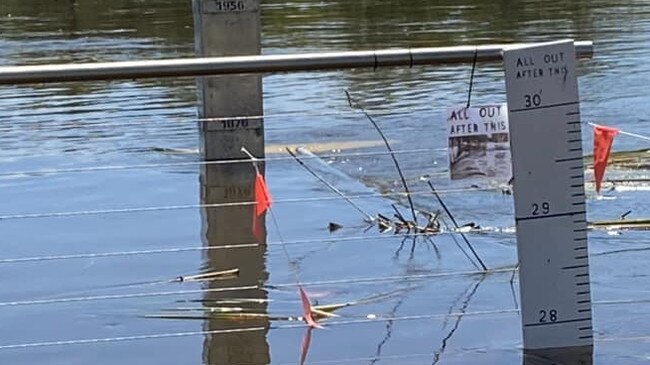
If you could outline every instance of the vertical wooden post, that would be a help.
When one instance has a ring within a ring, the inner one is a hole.
[[[264,158],[264,142],[263,121],[260,117],[263,112],[261,75],[231,75],[199,78],[197,83],[201,138],[200,147],[203,159],[207,161],[242,159],[248,158],[241,151],[242,146],[259,158]],[[215,246],[246,243],[260,243],[258,247],[206,251],[205,263],[212,270],[240,269],[239,277],[234,280],[209,282],[209,288],[252,286],[264,283],[268,277],[265,266],[265,237],[260,242],[252,233],[254,205],[208,208],[202,210],[204,246]],[[252,55],[258,55],[261,49],[260,0],[193,0],[196,51],[199,57]],[[254,168],[250,162],[204,165],[201,172],[201,202],[205,204],[215,204],[253,201]],[[246,363],[266,364],[270,362],[269,348],[266,339],[266,331],[259,331],[207,336],[204,342],[204,360],[205,364]],[[215,300],[232,297],[256,299],[260,302],[243,303],[247,311],[263,314],[267,309],[265,290],[260,289],[224,292],[209,292],[205,294],[206,306],[212,306]],[[205,320],[204,330],[221,330],[241,327],[241,323],[216,319]],[[262,318],[246,324],[255,327],[268,327],[268,320]],[[259,164],[260,170],[264,172],[264,164]],[[259,223],[264,227],[264,219]]]
[[[263,112],[262,93],[262,75],[234,75],[232,76],[202,77],[198,82],[199,117],[203,119],[208,118],[234,118],[216,121],[201,121],[202,137],[201,150],[206,160],[232,159],[246,157],[239,151],[242,146],[246,147],[253,155],[259,158],[264,157],[264,143],[263,122],[261,118],[239,119],[244,116],[261,116]],[[196,52],[199,57],[258,55],[261,51],[260,0],[193,0]]]

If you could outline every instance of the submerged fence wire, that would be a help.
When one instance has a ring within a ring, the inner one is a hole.
[[[213,335],[218,334],[228,334],[274,330],[281,330],[303,328],[308,328],[308,324],[287,324],[268,327],[262,326],[187,332],[173,332],[116,337],[94,338],[70,340],[58,340],[42,342],[34,342],[4,345],[0,345],[0,351],[7,350],[25,349],[45,347],[53,347],[124,342],[184,337]],[[394,322],[432,320],[442,320],[457,317],[497,317],[501,315],[519,313],[518,309],[501,309],[499,310],[491,310],[471,312],[449,313],[444,313],[383,317],[370,317],[327,322],[326,327],[333,327],[350,325]],[[613,337],[599,336],[594,341],[602,342],[649,341],[650,336],[621,336]]]
[[[28,300],[19,300],[0,302],[0,307],[13,307],[161,297],[182,296],[222,292],[237,292],[251,290],[270,290],[286,288],[335,285],[373,285],[379,283],[399,282],[458,277],[482,277],[504,273],[513,274],[517,272],[516,266],[480,271],[437,272],[417,274],[385,276],[351,277],[340,279],[253,285],[185,290],[129,293]],[[263,245],[272,247],[280,245],[307,245],[325,243],[371,242],[381,240],[387,241],[402,238],[391,234],[369,236],[349,236],[267,243],[254,242],[242,243],[230,243],[218,246],[175,247],[140,250],[62,254],[12,258],[0,258],[0,264],[35,263],[50,261],[172,254],[184,252],[203,252],[215,250],[233,250],[259,247]],[[241,328],[204,331],[170,332],[126,336],[33,342],[0,345],[0,350],[9,350],[94,344],[102,344],[210,335],[268,331],[269,327],[254,326]],[[0,177],[36,178],[50,175],[135,170],[239,164],[251,163],[250,158],[224,161],[201,161],[61,168],[0,172]],[[39,212],[0,215],[0,221],[45,218],[59,218],[129,213],[220,208],[255,205],[255,200],[233,203],[142,206],[109,209],[50,212]],[[350,325],[421,320],[445,320],[449,318],[475,317],[493,317],[519,313],[518,309],[506,308],[485,311],[436,313],[402,316],[346,317],[326,322],[327,327]],[[395,155],[420,155],[444,153],[446,149],[426,148],[394,150],[392,151],[327,153],[313,156],[301,156],[300,159],[325,159],[375,157]],[[196,119],[191,122],[206,123],[224,121],[320,116],[342,117],[360,115],[359,111],[333,112],[293,112],[253,116]],[[379,192],[347,195],[352,199],[358,200],[380,198],[403,198],[411,196],[427,196],[433,193],[429,190],[408,192],[403,191]],[[274,199],[274,204],[299,204],[341,200],[341,197],[306,197]],[[390,110],[367,110],[372,116],[388,116],[435,111],[431,108],[406,108]],[[355,361],[370,361],[378,359],[393,360],[429,356],[434,354],[405,354],[351,359]],[[593,305],[620,305],[649,303],[650,299],[623,299],[617,300],[594,301]],[[470,188],[438,190],[439,195],[475,192],[498,191],[500,188]],[[649,341],[649,336],[611,337],[600,336],[596,341]],[[635,247],[596,253],[591,256],[606,256],[619,253],[650,250],[645,247]],[[272,330],[304,328],[305,324],[281,324],[270,326]],[[650,137],[627,131],[619,131],[622,135],[650,142]],[[289,161],[294,159],[290,156],[260,158],[263,162]],[[404,236],[410,238],[423,238],[431,235],[414,233]],[[333,363],[351,361],[350,359],[335,359],[315,363]],[[146,120],[131,120],[131,124],[150,123]],[[269,127],[268,131],[293,129]],[[447,176],[448,172],[440,172],[437,176]]]
[[[72,168],[52,169],[0,172],[0,177],[22,176],[33,177],[56,174],[76,173],[80,173],[100,171],[127,170],[150,169],[177,167],[194,167],[220,165],[245,164],[250,164],[252,160],[246,159],[183,162],[167,163],[130,165],[114,165]],[[386,156],[391,154],[400,155],[407,155],[431,153],[442,151],[439,149],[432,148],[430,149],[411,149],[399,150],[391,152],[384,151],[368,152],[360,152],[332,153],[316,155],[301,155],[299,159],[329,159],[359,157],[369,157]],[[291,161],[295,159],[289,155],[284,157],[270,157],[256,159],[262,162]],[[447,173],[443,172],[439,175],[447,175]]]
[[[0,221],[5,220],[35,219],[38,218],[55,218],[81,216],[147,212],[152,212],[176,210],[220,208],[242,206],[252,206],[258,203],[254,201],[246,201],[244,202],[205,204],[194,204],[144,207],[124,208],[97,210],[33,213],[16,214],[0,215]],[[425,191],[405,192],[376,193],[345,195],[351,199],[363,199],[393,197],[404,197],[417,195],[419,196],[432,194],[430,190]],[[315,198],[309,197],[278,199],[274,200],[274,203],[305,203],[326,201],[341,200],[345,198],[337,196],[335,197],[321,197]],[[463,188],[437,191],[441,194],[449,194],[484,191],[494,191],[496,188]]]
[[[168,163],[121,165],[113,165],[67,168],[32,170],[0,172],[0,177],[26,176],[30,177],[45,176],[55,174],[78,173],[98,171],[128,170],[202,166],[251,163],[249,159],[235,159],[233,160],[180,162]],[[291,112],[250,116],[238,116],[218,118],[200,118],[196,120],[201,123],[225,121],[251,120],[268,119],[286,117],[340,116],[360,116],[360,111],[351,111],[315,112]],[[301,159],[328,159],[335,158],[370,157],[396,155],[423,154],[427,153],[446,152],[446,149],[432,148],[420,148],[391,151],[331,153],[323,154],[316,156],[301,156]],[[399,108],[392,110],[368,110],[369,115],[382,116],[399,115],[426,112],[440,113],[440,111],[430,108]],[[650,136],[618,129],[618,133],[625,136],[650,142]],[[282,157],[271,157],[258,159],[261,161],[270,162],[293,160],[289,155]],[[595,128],[598,124],[591,122],[582,123]],[[153,123],[148,120],[140,120],[135,123]],[[293,126],[285,130],[295,130]],[[134,120],[127,123],[133,124]],[[444,171],[441,175],[447,175]]]

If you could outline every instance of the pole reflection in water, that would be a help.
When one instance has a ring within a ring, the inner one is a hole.
[[[270,362],[269,347],[266,339],[267,331],[207,335],[204,342],[203,359],[204,365],[239,364],[266,364]],[[211,204],[253,201],[254,170],[250,162],[239,164],[213,165],[203,167],[201,175],[201,204]],[[262,218],[262,245],[250,248],[206,251],[205,262],[206,270],[215,271],[239,268],[239,276],[231,280],[209,282],[208,288],[249,286],[263,284],[268,278],[265,265],[266,233]],[[202,213],[204,245],[211,246],[258,242],[252,231],[254,212],[254,205],[202,209]],[[204,293],[204,307],[240,307],[246,312],[267,313],[267,294],[263,289]],[[221,318],[205,320],[204,331],[251,327],[269,327],[268,318],[250,319],[240,321]],[[235,298],[260,300],[225,304],[217,301]],[[264,166],[260,163],[260,170],[264,172]]]
[[[593,346],[585,346],[583,347],[561,348],[556,349],[536,350],[524,350],[523,363],[525,365],[593,365]]]

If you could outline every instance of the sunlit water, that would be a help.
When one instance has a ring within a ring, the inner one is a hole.
[[[194,79],[173,79],[0,87],[0,215],[185,205],[200,203],[199,166],[162,164],[199,162]],[[582,119],[618,127],[629,132],[650,135],[647,83],[650,78],[650,5],[644,1],[334,1],[263,2],[263,54],[340,50],[537,41],[571,37],[597,43],[594,59],[579,62]],[[442,195],[458,220],[506,231],[469,237],[491,268],[511,267],[516,263],[512,198],[497,191],[469,191],[470,183],[448,182],[445,129],[441,114],[447,106],[466,103],[471,65],[272,75],[264,78],[265,128],[268,145],[326,144],[345,153],[383,151],[379,137],[365,117],[349,109],[344,90],[348,90],[375,115],[396,150],[423,149],[428,151],[399,155],[418,208],[439,209],[419,177],[430,174],[440,190],[456,190]],[[381,300],[341,309],[338,322],[376,317],[442,316],[398,321],[377,321],[344,325],[313,333],[307,361],[354,364],[383,363],[517,364],[522,362],[520,324],[510,284],[511,272],[479,278],[457,276],[419,280],[365,281],[307,286],[312,298],[323,304],[353,301],[380,293],[402,290]],[[26,305],[14,301],[197,290],[208,285],[165,281],[201,271],[216,261],[237,261],[230,254],[191,251],[133,256],[0,264],[1,345],[181,333],[259,325],[260,321],[161,320],[143,317],[179,307],[200,307],[203,293]],[[290,198],[330,198],[334,195],[291,159],[269,161],[265,168],[280,232],[267,217],[268,242],[314,240],[319,242],[286,245],[291,265],[279,244],[257,253],[252,276],[272,285],[296,283],[291,268],[296,267],[303,282],[474,271],[447,234],[434,239],[439,252],[426,243],[410,244],[372,229],[364,233],[363,216],[340,200],[282,203]],[[0,6],[0,65],[108,61],[193,56],[192,19],[189,1],[1,1]],[[207,238],[199,208],[178,210],[0,221],[2,259],[67,254],[200,247]],[[297,362],[305,328],[286,328],[296,323],[277,320],[270,323],[276,329],[231,335],[199,335],[90,344],[45,346],[0,350],[1,363],[96,364],[281,364]],[[650,248],[650,237],[645,232],[590,233],[596,364],[639,364],[649,357],[644,339],[621,339],[650,335],[646,304],[604,304],[616,300],[649,300],[647,251],[607,252],[630,248]],[[348,194],[402,191],[389,156],[327,158],[325,165],[312,160],[309,165]],[[589,190],[589,219],[614,219],[631,209],[630,219],[650,216],[647,189],[607,192],[608,199],[595,200]],[[471,102],[477,104],[505,102],[501,64],[479,64]],[[268,306],[262,306],[272,317],[301,314],[296,288],[281,286],[267,289]],[[158,165],[141,169],[7,176],[8,172],[139,164]],[[358,199],[364,211],[392,216],[391,199]],[[619,134],[613,150],[648,148],[648,142]],[[591,131],[584,125],[585,150],[591,150]],[[648,178],[646,171],[610,173]],[[330,235],[328,222],[343,224],[344,228]],[[475,313],[464,317],[443,317],[449,313]],[[402,214],[409,214],[404,201],[399,201]],[[216,286],[235,286],[225,280]]]

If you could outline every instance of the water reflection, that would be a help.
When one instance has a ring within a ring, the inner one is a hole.
[[[541,350],[529,350],[524,352],[523,359],[523,365],[589,365],[593,364],[593,347],[591,346],[567,348]]]
[[[378,0],[372,1],[264,0],[262,13],[264,54],[394,47],[440,46],[542,40],[571,37],[596,41],[596,58],[579,66],[586,118],[611,122],[622,129],[648,135],[650,124],[641,122],[648,114],[647,92],[650,21],[650,2],[635,0],[534,1],[530,0]],[[119,165],[177,162],[181,157],[131,151],[150,151],[149,146],[196,148],[195,91],[193,80],[158,80],[2,88],[0,125],[5,169],[18,170],[69,167],[74,163]],[[191,2],[174,0],[135,1],[131,0],[0,0],[0,64],[126,60],[194,56]],[[267,114],[303,109],[312,112],[349,111],[343,90],[348,88],[369,107],[429,107],[439,109],[465,101],[471,65],[348,71],[317,74],[278,75],[265,79]],[[195,197],[178,194],[180,200],[171,202],[167,189],[188,192],[188,180],[153,168],[119,184],[107,183],[105,175],[91,174],[30,185],[20,183],[5,191],[3,205],[41,212],[49,201],[55,211],[82,199],[113,205],[186,203]],[[113,243],[146,231],[151,242],[165,241],[178,232],[193,236],[195,226],[172,225],[150,231],[148,224],[160,224],[144,214],[124,225],[124,234],[113,236],[94,231],[83,236],[76,226],[67,231],[59,226],[49,240],[15,230],[4,234],[16,256],[30,256],[37,252],[59,251],[55,245],[79,236],[78,250],[87,251],[86,241],[98,240],[106,251],[128,250]],[[294,143],[326,139],[366,140],[378,138],[365,119],[302,118],[274,119],[265,137],[271,142]],[[211,336],[204,341],[204,363],[268,363],[270,355],[265,332]],[[629,255],[615,261],[596,259],[593,270],[600,274],[597,296],[602,299],[636,298],[644,293],[628,289],[644,286],[645,257]],[[444,129],[430,112],[414,116],[383,117],[389,138],[399,139],[406,148],[442,148],[445,139],[436,137]],[[251,212],[244,207],[203,211],[205,246],[250,241]],[[253,284],[267,279],[263,248],[213,252],[205,256],[205,263],[214,271],[238,267],[242,276],[234,281],[210,283],[210,287]],[[248,200],[251,192],[228,187],[226,175],[241,176],[241,189],[250,187],[253,170],[247,164],[240,168],[211,168],[202,172],[202,203]],[[465,219],[485,219],[497,227],[511,224],[511,202],[505,198],[482,195],[457,195],[452,210]],[[60,338],[82,338],[76,330],[96,321],[68,310],[64,320],[75,326],[32,328],[40,322],[22,311],[14,316],[24,324],[5,331],[2,343],[18,343],[20,335],[57,332]],[[500,64],[481,66],[476,75],[476,102],[502,100],[503,76]],[[355,267],[346,263],[362,255],[350,248],[351,255],[341,249],[327,254],[333,260],[343,262],[349,276],[374,277],[398,270],[392,263],[380,266],[368,260]],[[489,342],[488,352],[511,345],[519,336],[517,326],[502,335],[486,339],[473,337],[474,328],[455,332],[454,345],[470,348]],[[610,217],[612,212],[626,211],[633,200],[636,215],[648,214],[646,194],[589,203],[597,217]],[[523,364],[591,364],[591,352],[525,353]],[[381,186],[392,186],[394,171],[369,160],[362,165],[344,164],[351,175]],[[352,357],[363,351],[372,337],[357,336],[350,326],[342,335],[318,337],[319,347],[334,348],[344,342]],[[144,345],[129,347],[122,355],[137,359],[146,353],[152,363],[171,362],[170,355],[197,357],[193,350],[179,345],[150,354]],[[604,307],[599,326],[618,334],[647,330],[647,326],[630,326],[617,306]],[[405,336],[416,352],[431,349],[431,340],[409,325],[397,326],[390,333],[393,343]],[[97,275],[124,282],[149,274],[146,264],[129,274],[96,265]],[[269,324],[264,320],[239,323],[213,319],[204,323],[207,330]],[[240,297],[266,299],[262,290],[204,295],[207,300]],[[40,290],[44,284],[32,279],[6,282],[9,291]],[[607,358],[643,355],[643,344],[598,355]],[[278,186],[280,195],[304,196],[312,191],[297,185]],[[149,320],[141,328],[135,320],[123,326],[131,331],[123,335],[156,332]],[[432,313],[430,300],[412,301],[409,313]],[[337,275],[330,265],[314,265],[312,275],[324,279]],[[34,354],[48,357],[48,364],[66,363],[72,352]],[[603,233],[590,242],[598,249],[610,249],[614,238]],[[494,307],[509,305],[508,296],[500,296],[496,286],[482,292],[495,298]],[[88,353],[73,351],[80,361],[99,363],[94,346]],[[48,272],[61,286],[72,281],[62,270]],[[314,350],[308,355],[315,361],[343,357]],[[410,178],[418,178],[423,172],[412,158],[409,163]],[[619,148],[641,148],[634,139],[619,139]],[[180,259],[176,256],[156,257],[158,268]],[[437,289],[427,297],[456,295],[452,289]],[[641,236],[626,235],[620,245],[636,245]],[[476,240],[509,244],[508,238],[488,236]],[[490,256],[500,261],[509,258],[492,246]],[[245,306],[247,310],[268,311],[266,303]],[[310,225],[300,232],[288,231],[288,235],[319,232]],[[278,174],[294,177],[294,170],[278,167]],[[92,286],[92,275],[74,277]],[[146,191],[134,197],[133,190],[146,185]],[[25,359],[7,361],[1,363],[33,363]],[[280,342],[275,346],[278,354],[287,349]],[[303,170],[294,181],[305,179]],[[97,220],[97,228],[107,224]]]
[[[266,331],[208,335],[204,340],[203,361],[205,365],[228,364],[266,364],[270,363],[269,346],[266,340]],[[255,174],[251,164],[239,164],[205,166],[201,174],[201,203],[206,204],[214,204],[253,201],[252,188]],[[249,205],[204,209],[202,213],[204,245],[212,246],[257,242],[252,232],[253,207]],[[205,264],[208,270],[225,270],[233,268],[239,268],[239,276],[234,280],[210,282],[209,288],[250,286],[264,283],[268,277],[265,265],[266,245],[257,247],[238,249],[212,250],[206,253]],[[207,307],[240,307],[246,312],[267,314],[267,294],[263,289],[222,292],[205,292],[203,304]],[[252,327],[269,327],[268,317],[241,321],[214,318],[204,322],[204,330],[208,331]],[[225,299],[247,299],[236,303],[219,303]],[[265,243],[266,232],[262,231],[263,239]]]

